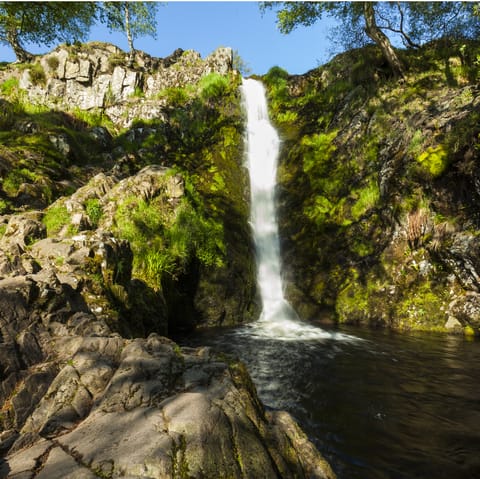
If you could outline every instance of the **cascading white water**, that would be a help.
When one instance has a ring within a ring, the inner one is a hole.
[[[253,79],[244,79],[242,85],[242,93],[247,115],[247,132],[246,136],[247,158],[247,166],[249,171],[251,196],[251,220],[257,255],[258,283],[263,304],[262,316],[252,327],[257,334],[272,336],[278,339],[296,339],[300,337],[310,339],[332,338],[332,333],[328,333],[319,328],[302,323],[293,309],[284,298],[282,287],[278,229],[275,204],[275,191],[278,155],[279,157],[280,140],[276,131],[269,119],[265,90],[262,83]]]
[[[266,99],[263,85],[259,81],[248,79],[243,81],[243,91],[247,114],[247,158],[250,177],[251,201],[251,221],[256,245],[258,268],[258,282],[263,303],[262,321],[275,318],[280,312],[284,314],[289,307],[284,298],[282,289],[278,231],[274,196],[276,180],[277,159],[279,151],[280,141],[276,131],[269,121]]]

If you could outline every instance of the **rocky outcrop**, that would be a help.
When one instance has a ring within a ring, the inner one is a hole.
[[[149,167],[116,183],[110,175],[100,174],[70,197],[61,200],[51,208],[64,207],[69,213],[70,221],[59,228],[56,239],[47,235],[40,211],[11,216],[0,242],[1,259],[0,264],[0,452],[0,477],[24,478],[97,477],[209,477],[334,478],[329,466],[287,413],[264,410],[244,366],[234,361],[226,362],[205,349],[180,348],[170,340],[150,331],[161,331],[167,326],[162,304],[150,313],[149,323],[137,301],[146,300],[147,288],[132,280],[132,252],[128,243],[92,223],[85,211],[85,204],[92,199],[99,200],[104,210],[103,224],[113,228],[115,208],[109,206],[129,194],[150,199],[163,196],[174,213],[184,193],[183,183],[179,175],[166,175],[165,168]],[[132,307],[122,318],[111,305],[119,299]],[[72,225],[89,227],[74,234]],[[121,335],[140,335],[149,337],[126,339]]]
[[[50,383],[43,397],[21,429],[0,468],[0,477],[50,478],[71,477],[149,477],[153,478],[196,477],[334,478],[331,471],[287,413],[265,413],[242,366],[236,363],[228,365],[212,355],[208,349],[181,349],[166,338],[151,334],[147,339],[125,340],[118,337],[56,337],[58,375]]]
[[[24,70],[20,77],[20,87],[25,90],[30,101],[37,104],[42,104],[55,109],[70,110],[76,108],[83,110],[102,109],[117,124],[127,128],[134,119],[141,118],[145,120],[162,117],[167,100],[159,95],[162,91],[196,84],[202,77],[212,73],[225,75],[232,71],[232,50],[228,48],[220,48],[204,59],[195,51],[176,50],[172,55],[164,59],[154,58],[142,52],[137,52],[134,64],[129,66],[129,56],[114,45],[96,42],[92,42],[81,46],[60,46],[53,51],[39,58],[34,68]]]

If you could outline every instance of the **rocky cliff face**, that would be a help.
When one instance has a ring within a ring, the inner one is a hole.
[[[158,94],[169,88],[176,88],[196,84],[203,77],[211,73],[225,75],[232,70],[232,50],[228,48],[220,48],[203,60],[195,50],[185,51],[179,49],[167,58],[161,59],[152,57],[142,52],[137,52],[133,66],[128,65],[128,56],[114,45],[96,42],[83,45],[61,46],[48,54],[37,59],[32,68],[27,68],[18,73],[20,88],[25,91],[29,101],[36,104],[42,104],[55,109],[70,110],[76,108],[83,110],[102,109],[115,123],[124,127],[129,126],[134,119],[148,120],[161,117],[162,107],[168,102]]]
[[[278,69],[272,69],[265,79],[269,86],[273,115],[284,137],[279,183],[281,230],[285,269],[289,284],[289,296],[302,316],[308,318],[335,317],[338,321],[388,326],[399,329],[455,330],[478,334],[480,302],[478,279],[480,273],[477,240],[479,229],[478,204],[480,199],[478,186],[479,134],[478,45],[474,43],[458,44],[439,42],[414,53],[405,53],[404,61],[409,64],[409,76],[401,83],[389,78],[378,52],[371,48],[345,53],[325,66],[301,76],[291,76]]]
[[[181,348],[163,335],[207,325],[233,324],[254,319],[258,313],[253,252],[248,224],[247,186],[243,166],[243,120],[237,88],[239,77],[231,69],[231,50],[221,49],[203,61],[196,53],[178,51],[165,60],[138,54],[133,67],[126,66],[124,54],[111,45],[93,44],[60,48],[26,66],[10,66],[0,71],[0,170],[2,174],[0,193],[0,458],[0,477],[24,478],[137,477],[174,478],[203,477],[334,478],[330,468],[287,413],[265,411],[242,364],[217,357],[206,349]]]

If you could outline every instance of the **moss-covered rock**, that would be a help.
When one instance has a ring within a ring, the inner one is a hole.
[[[340,55],[326,65],[300,76],[291,76],[276,67],[263,77],[269,91],[271,113],[284,139],[279,168],[279,207],[281,242],[288,296],[298,310],[313,318],[329,310],[338,321],[376,325],[381,324],[401,329],[444,330],[448,319],[457,318],[465,327],[468,323],[450,309],[450,303],[469,291],[478,292],[475,278],[478,271],[475,249],[465,247],[477,237],[480,226],[477,205],[480,192],[475,168],[480,148],[478,114],[480,103],[478,85],[471,79],[478,76],[478,64],[463,60],[455,70],[445,71],[445,62],[460,55],[461,48],[479,53],[478,43],[468,42],[440,48],[440,44],[427,45],[417,52],[401,52],[410,68],[406,80],[400,83],[385,75],[379,62],[381,57],[373,46]]]
[[[258,317],[253,247],[248,222],[247,179],[243,166],[243,117],[238,89],[240,78],[231,68],[230,49],[220,49],[203,61],[197,53],[177,51],[170,59],[155,59],[139,54],[137,59],[144,67],[128,67],[115,46],[95,44],[62,46],[23,69],[13,65],[1,72],[0,81],[3,110],[0,119],[2,187],[0,191],[0,212],[9,213],[26,208],[46,209],[43,220],[48,236],[68,241],[80,233],[106,232],[129,242],[133,256],[130,266],[135,283],[134,294],[130,294],[128,282],[116,281],[118,271],[99,268],[103,260],[95,256],[90,259],[89,284],[103,292],[103,300],[97,299],[97,307],[105,309],[118,318],[126,318],[134,310],[145,319],[135,321],[138,327],[122,329],[127,334],[146,334],[154,321],[147,321],[155,309],[147,304],[152,300],[161,317],[167,320],[171,332],[188,330],[198,325],[238,324]],[[45,80],[33,84],[32,72],[41,69]],[[62,87],[70,92],[59,104],[55,102]],[[136,297],[140,283],[146,287],[143,301]],[[165,333],[165,326],[155,331]],[[78,95],[72,93],[74,84]]]

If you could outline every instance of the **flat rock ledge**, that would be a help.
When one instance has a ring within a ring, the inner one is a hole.
[[[42,398],[19,432],[3,431],[0,440],[13,442],[5,458],[0,461],[0,478],[24,479],[149,478],[334,478],[334,473],[287,412],[264,412],[247,372],[241,363],[222,361],[207,348],[183,348],[166,338],[153,334],[147,338],[127,340],[117,336],[69,336],[52,338],[59,356],[55,360],[59,370]],[[52,363],[36,364],[36,371],[51,371]]]

